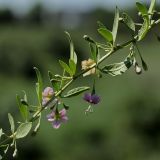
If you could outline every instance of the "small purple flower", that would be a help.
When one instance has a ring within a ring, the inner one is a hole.
[[[48,116],[47,114],[47,118],[49,122],[53,122],[52,123],[53,128],[58,129],[62,123],[64,123],[68,121],[68,118],[66,114],[66,110],[64,109],[62,109],[62,110],[57,113],[57,112],[53,110]]]
[[[46,87],[42,93],[42,105],[44,105],[51,99],[54,94],[54,92],[52,88],[50,87]]]
[[[86,93],[83,98],[84,100],[92,104],[98,104],[100,101],[100,97],[95,94],[87,93]]]

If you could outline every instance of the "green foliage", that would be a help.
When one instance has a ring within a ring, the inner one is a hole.
[[[114,20],[112,32],[113,36],[113,43],[115,43],[117,35],[118,28],[119,24],[119,11],[118,7],[116,7]]]
[[[141,16],[145,16],[148,15],[148,11],[145,5],[142,4],[138,2],[136,2],[136,4],[138,11],[143,15]]]
[[[137,46],[138,41],[141,41],[154,26],[160,23],[160,19],[157,20],[152,18],[156,12],[155,10],[155,5],[156,1],[152,0],[148,11],[146,6],[138,2],[136,4],[138,10],[143,20],[143,23],[135,23],[132,19],[127,13],[123,12],[121,18],[119,9],[116,6],[114,21],[112,31],[108,30],[102,22],[98,22],[99,26],[98,31],[101,36],[107,41],[105,44],[97,42],[85,34],[84,39],[89,42],[90,50],[92,58],[83,61],[82,66],[83,71],[77,73],[77,55],[76,55],[73,42],[69,33],[65,32],[69,40],[70,46],[70,57],[67,63],[59,59],[59,63],[63,70],[63,74],[61,75],[48,72],[50,82],[53,88],[49,88],[48,93],[43,94],[43,83],[41,74],[38,68],[34,67],[37,77],[36,90],[38,98],[38,104],[34,105],[28,105],[27,97],[25,92],[22,100],[18,94],[16,97],[18,106],[21,114],[24,120],[24,123],[19,122],[20,124],[16,130],[15,127],[14,119],[9,112],[8,117],[12,134],[8,136],[0,129],[0,140],[4,138],[5,140],[0,143],[0,147],[3,148],[3,153],[6,154],[10,146],[14,147],[13,157],[15,157],[17,153],[16,139],[20,139],[26,137],[33,127],[33,134],[36,134],[40,127],[41,121],[42,111],[45,109],[50,109],[53,113],[55,110],[55,116],[57,116],[59,112],[59,105],[62,104],[61,108],[62,107],[69,110],[69,106],[64,104],[63,98],[68,98],[76,96],[90,89],[90,86],[82,86],[72,89],[67,92],[65,92],[70,85],[81,76],[88,75],[92,74],[94,78],[93,88],[90,94],[95,94],[95,84],[96,76],[100,79],[99,73],[109,74],[112,76],[116,76],[121,75],[127,71],[132,65],[138,70],[137,73],[141,73],[141,69],[138,64],[136,60],[136,54],[135,47],[137,48],[142,65],[143,69],[147,70],[148,68]],[[130,48],[130,53],[123,62],[110,64],[103,67],[102,68],[100,64],[110,57],[114,53],[123,48]],[[132,39],[122,44],[116,44],[117,35],[119,26],[119,21],[122,21],[127,27],[133,31],[133,33],[131,33]],[[34,108],[31,113],[29,116],[29,108]],[[137,29],[136,25],[140,25],[142,27]],[[9,143],[10,139],[13,142]],[[0,159],[2,159],[2,157],[0,154]],[[7,136],[6,140],[4,137]],[[102,49],[102,54],[100,52]],[[3,134],[5,135],[1,138]],[[28,117],[31,116],[31,119]],[[42,107],[42,103],[44,104]]]
[[[133,64],[133,59],[131,55],[130,55],[123,61],[125,62],[111,64],[106,66],[101,69],[101,73],[102,72],[106,74],[109,74],[113,76],[116,76],[121,75],[127,71]]]
[[[113,43],[113,36],[111,31],[110,31],[106,28],[99,28],[98,31],[101,35],[101,36],[105,38],[105,40],[110,42]]]
[[[90,49],[92,57],[95,62],[97,62],[97,61],[98,51],[99,53],[97,45],[95,45],[91,43],[88,45],[90,45]]]
[[[28,122],[24,123],[20,124],[21,125],[17,128],[16,135],[16,139],[24,138],[26,135],[27,137],[27,135],[30,131],[32,127],[32,122]]]
[[[123,21],[126,25],[126,26],[135,32],[135,31],[136,27],[135,29],[135,24],[131,17],[126,13],[124,11],[122,14]]]
[[[54,91],[58,91],[60,88],[61,78],[60,77],[56,77],[53,73],[49,71],[48,73],[49,79],[53,88],[56,90]]]
[[[27,101],[20,100],[22,99],[18,96],[20,95],[16,95],[17,104],[19,108],[19,110],[23,119],[25,120],[23,121],[27,121],[28,119],[28,106],[26,102]]]
[[[70,67],[70,66],[67,65],[64,61],[60,60],[59,61],[59,62],[62,68],[68,73],[69,73],[70,76],[73,76],[73,72]]]
[[[145,20],[144,21],[140,30],[139,29],[138,37],[138,41],[142,40],[146,35],[149,29],[149,22],[148,17],[143,19]]]
[[[3,131],[1,127],[0,132],[0,141],[2,136],[3,135]]]
[[[14,134],[15,128],[14,120],[11,114],[9,113],[8,112],[8,117],[11,129],[12,134]]]
[[[43,86],[42,77],[40,71],[39,72],[38,68],[34,67],[34,69],[36,73],[38,82],[36,84],[36,90],[38,98],[39,106],[43,105],[42,104],[42,94]]]
[[[63,97],[66,98],[76,96],[90,89],[90,87],[82,86],[84,87],[79,87],[72,89],[66,93]]]

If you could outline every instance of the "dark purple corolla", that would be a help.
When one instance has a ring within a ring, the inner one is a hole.
[[[83,99],[91,104],[98,104],[100,101],[100,97],[95,94],[87,93],[86,93],[83,98]]]
[[[64,109],[60,110],[62,111],[58,111],[58,112],[53,110],[49,115],[47,115],[48,122],[49,120],[52,124],[53,128],[58,129],[62,123],[64,123],[68,121],[68,118],[66,114],[66,110]]]

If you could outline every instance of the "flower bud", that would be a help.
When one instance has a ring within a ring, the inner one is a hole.
[[[142,73],[142,71],[141,67],[138,66],[138,63],[135,67],[135,71],[137,75],[138,73],[138,75]]]

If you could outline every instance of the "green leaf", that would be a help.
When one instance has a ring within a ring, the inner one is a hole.
[[[119,24],[119,11],[118,7],[116,7],[114,20],[112,32],[113,36],[113,42],[115,43],[117,35],[118,28]]]
[[[0,140],[3,134],[2,127],[0,130]]]
[[[91,43],[96,44],[96,43],[92,38],[87,35],[84,35],[83,37],[86,41]]]
[[[85,91],[90,89],[90,87],[82,86],[84,87],[78,87],[71,90],[66,93],[63,97],[65,98],[69,97],[76,96]]]
[[[0,155],[0,160],[2,160],[3,157]]]
[[[106,66],[101,69],[100,68],[101,72],[102,72],[106,74],[110,74],[112,76],[122,75],[124,73],[133,65],[133,61],[131,55],[130,55],[123,61],[125,62],[111,64]]]
[[[93,45],[92,43],[88,44],[90,45],[91,54],[94,61],[97,62],[98,49],[97,45]]]
[[[148,13],[152,14],[155,8],[156,2],[156,0],[151,0],[151,2]]]
[[[143,16],[148,15],[148,11],[146,7],[147,6],[145,6],[142,4],[138,2],[136,2],[136,5],[138,10],[142,15]]]
[[[49,71],[48,74],[50,81],[54,89],[54,90],[59,91],[60,87],[61,79],[59,77],[55,77],[55,75]]]
[[[61,66],[66,72],[70,74],[70,76],[73,76],[72,70],[70,68],[66,63],[60,60],[59,61],[59,62]]]
[[[34,69],[36,73],[38,81],[36,84],[36,90],[38,98],[39,104],[41,107],[42,103],[42,90],[43,86],[42,77],[40,71],[39,72],[38,68],[34,67]]]
[[[19,139],[24,137],[27,136],[27,135],[30,131],[32,127],[32,122],[28,122],[26,123],[22,123],[18,128],[16,132],[16,139]]]
[[[69,40],[70,46],[70,58],[73,62],[74,61],[75,64],[77,64],[77,56],[74,50],[74,45],[70,35],[68,32],[64,32],[67,34]]]
[[[129,28],[135,32],[135,24],[131,17],[126,13],[124,11],[122,15],[123,21],[128,27]]]
[[[146,71],[148,70],[148,67],[145,61],[141,58],[142,64],[143,69]]]
[[[112,32],[105,28],[99,28],[98,31],[107,41],[112,42],[113,42],[113,37]]]
[[[8,150],[10,145],[8,144],[4,146],[6,146],[6,150],[5,148],[4,152],[6,154]]]
[[[106,28],[106,27],[102,22],[98,21],[97,23],[98,23],[99,28]]]
[[[8,112],[8,117],[11,129],[11,132],[14,133],[15,129],[14,119],[13,118],[11,114],[9,113]]]
[[[149,21],[147,16],[145,19],[144,17],[144,21],[141,28],[138,33],[138,41],[142,40],[145,36],[147,33],[149,29]]]
[[[75,62],[71,59],[69,59],[69,66],[71,70],[73,75],[76,73],[76,66]]]
[[[38,119],[38,122],[35,127],[32,134],[34,137],[36,135],[40,127],[41,119],[41,113]]]
[[[28,117],[28,104],[27,103],[23,103],[26,101],[21,101],[20,97],[18,96],[20,95],[16,95],[17,104],[19,108],[22,118],[26,121],[27,121]]]

